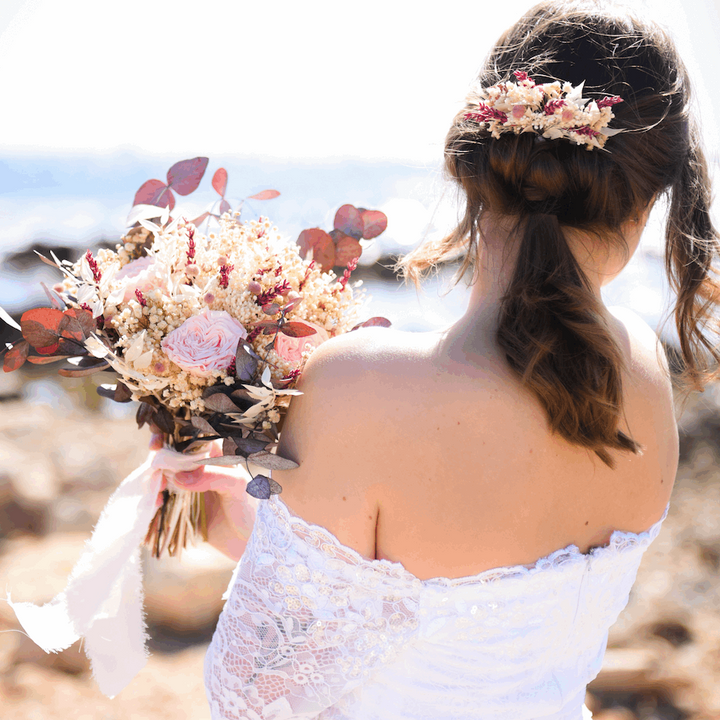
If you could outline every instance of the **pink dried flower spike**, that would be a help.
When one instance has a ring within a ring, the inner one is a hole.
[[[85,257],[88,264],[93,274],[93,278],[96,284],[101,281],[102,275],[97,263],[93,257],[91,251],[87,250]]]

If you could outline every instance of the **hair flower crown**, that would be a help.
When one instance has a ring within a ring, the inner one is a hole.
[[[500,134],[510,132],[517,134],[533,132],[549,140],[565,138],[590,150],[594,147],[603,149],[607,138],[624,131],[607,127],[614,116],[611,106],[624,101],[618,96],[608,96],[596,101],[581,97],[584,81],[577,88],[566,82],[562,84],[558,81],[537,85],[524,71],[514,71],[518,83],[502,82],[480,90],[480,99],[477,103],[478,109],[464,114],[464,120],[479,124],[489,130],[493,138],[499,138]]]

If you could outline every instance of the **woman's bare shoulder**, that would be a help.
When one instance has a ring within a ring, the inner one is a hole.
[[[679,453],[672,380],[664,348],[656,334],[648,324],[635,313],[626,309],[614,307],[610,309],[624,337],[620,338],[626,355],[626,371],[623,385],[624,415],[630,434],[638,439],[644,447],[644,458],[648,463],[648,496],[655,499],[646,506],[653,507],[654,518],[658,515],[669,499],[676,473]],[[637,472],[638,464],[634,471],[630,465],[631,475]],[[656,484],[655,477],[661,478],[660,484]]]
[[[656,387],[658,392],[665,395],[672,394],[672,381],[667,358],[663,345],[655,331],[636,313],[626,308],[618,306],[608,308],[616,322],[616,328],[618,332],[618,339],[624,352],[627,369],[635,380]]]

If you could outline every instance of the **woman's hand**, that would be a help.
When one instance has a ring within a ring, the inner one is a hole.
[[[241,466],[229,467],[202,465],[193,470],[183,471],[172,468],[163,468],[163,482],[156,503],[158,509],[163,503],[162,491],[169,485],[181,490],[205,493],[205,500],[208,534],[208,542],[233,560],[239,560],[251,533],[257,507],[257,500],[245,492],[245,488],[251,477],[247,470]],[[164,435],[155,435],[151,437],[150,450],[157,452],[164,448]],[[213,442],[210,446],[209,456],[214,458],[223,454],[218,442]]]

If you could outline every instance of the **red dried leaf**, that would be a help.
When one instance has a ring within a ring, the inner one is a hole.
[[[24,364],[28,356],[30,348],[30,344],[26,340],[22,340],[15,343],[12,348],[5,353],[3,364],[3,372],[11,372],[16,370]]]
[[[58,335],[58,328],[63,318],[63,312],[55,308],[39,308],[26,311],[21,318],[21,326],[24,339],[28,341],[33,347],[37,349],[49,347],[57,343]]]
[[[66,359],[71,356],[65,355],[55,355],[51,356],[42,356],[44,357],[28,356],[27,361],[33,364],[39,365],[43,365],[59,361]]]
[[[281,330],[282,333],[291,337],[305,337],[316,333],[316,330],[303,322],[295,321],[291,321],[284,324]]]
[[[212,179],[212,186],[221,197],[224,197],[226,190],[227,186],[228,176],[227,171],[223,168],[219,168],[215,173]]]
[[[359,241],[346,235],[338,239],[336,246],[335,266],[347,266],[350,261],[360,257],[362,253],[362,247]]]
[[[59,351],[60,347],[60,343],[56,342],[51,345],[44,347],[35,347],[34,350],[42,355],[53,355]]]
[[[58,370],[58,374],[64,377],[85,377],[105,369],[109,367],[109,365],[106,361],[98,359],[98,363],[84,367],[66,368],[61,368]]]
[[[205,212],[193,220],[191,221],[193,225],[198,226],[203,222],[210,216],[210,212]]]
[[[62,320],[59,326],[58,331],[61,337],[81,343],[82,343],[86,337],[82,327],[77,319],[73,317],[65,315]]]
[[[359,209],[361,214],[363,228],[362,235],[363,239],[372,239],[384,232],[387,227],[387,217],[383,212],[363,209]]]
[[[363,235],[363,223],[361,214],[357,208],[350,204],[345,204],[338,209],[334,219],[334,229],[339,230],[352,237],[359,240]]]
[[[229,202],[223,198],[220,203],[219,207],[219,211],[220,215],[231,210],[231,207]]]
[[[197,189],[208,165],[209,159],[206,157],[197,157],[192,159],[181,161],[173,165],[169,170],[167,174],[167,183],[169,187],[182,196],[188,195]]]
[[[172,211],[175,204],[174,196],[167,186],[159,180],[152,179],[145,182],[136,193],[133,203],[133,206],[141,204],[145,204],[160,207],[164,207],[169,206]]]
[[[96,328],[96,322],[91,312],[85,309],[80,309],[70,308],[63,313],[66,318],[74,318],[82,330],[83,336],[81,339],[85,339],[95,332]],[[63,324],[64,321],[60,323],[59,330],[62,334]]]
[[[366,321],[365,321],[354,326],[351,331],[355,330],[361,327],[370,327],[374,326],[389,327],[391,326],[391,321],[383,317],[375,316]]]
[[[320,267],[323,272],[330,271],[335,264],[335,246],[330,235],[324,231],[318,228],[303,230],[296,241],[300,249],[301,258],[305,258],[309,249],[313,247],[313,258]]]
[[[276,190],[268,189],[269,190],[264,190],[256,194],[249,197],[248,199],[262,200],[266,200],[273,199],[279,196],[280,192]]]

